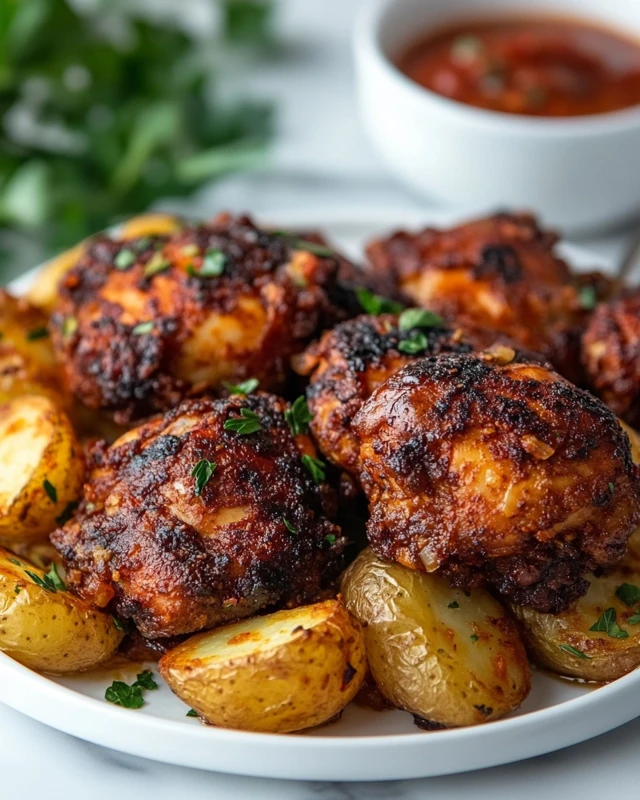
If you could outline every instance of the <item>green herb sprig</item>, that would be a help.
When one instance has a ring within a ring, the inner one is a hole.
[[[293,436],[304,434],[308,432],[309,423],[313,420],[313,415],[308,406],[305,396],[301,395],[292,403],[291,407],[284,412],[285,419]]]
[[[225,430],[232,431],[240,435],[248,435],[256,432],[262,430],[262,424],[257,413],[247,408],[241,408],[240,411],[241,418],[235,418],[226,420],[223,426]]]

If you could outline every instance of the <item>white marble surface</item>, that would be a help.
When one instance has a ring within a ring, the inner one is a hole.
[[[63,735],[0,705],[0,800],[74,800],[85,796],[95,800],[160,800],[177,796],[223,800],[399,800],[432,797],[442,800],[515,800],[537,800],[541,792],[551,800],[575,796],[583,800],[636,791],[637,737],[640,738],[640,719],[593,741],[554,754],[518,764],[456,776],[397,783],[363,784],[298,783],[234,777],[168,766],[106,750]],[[281,0],[282,34],[288,44],[286,58],[239,77],[242,87],[271,96],[280,103],[280,128],[271,164],[261,172],[218,184],[181,209],[204,215],[219,208],[248,209],[275,217],[291,208],[319,208],[352,206],[414,208],[425,204],[390,180],[377,160],[358,125],[351,75],[349,32],[359,0]],[[629,232],[587,242],[615,261],[628,245]]]

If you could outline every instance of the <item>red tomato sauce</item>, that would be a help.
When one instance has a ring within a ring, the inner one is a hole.
[[[640,44],[620,33],[578,21],[548,18],[535,18],[479,22],[458,26],[429,35],[410,48],[398,61],[398,67],[415,82],[447,98],[484,109],[514,114],[550,117],[568,117],[608,113],[640,104]]]

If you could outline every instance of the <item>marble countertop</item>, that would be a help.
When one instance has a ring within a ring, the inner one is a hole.
[[[0,704],[0,799],[75,800],[86,795],[93,800],[158,800],[178,796],[224,800],[411,800],[428,796],[443,800],[470,798],[477,800],[537,800],[541,791],[550,799],[576,797],[587,800],[635,786],[640,719],[583,745],[518,764],[455,776],[393,783],[363,784],[302,783],[236,777],[185,769],[127,756],[77,740],[48,728]],[[162,206],[202,216],[222,208],[249,210],[276,218],[279,212],[305,205],[310,209],[336,206],[418,208],[425,204],[388,178],[358,124],[353,90],[349,35],[358,0],[323,0],[322,4],[301,0],[280,0],[281,32],[286,44],[285,57],[234,78],[243,90],[272,97],[279,103],[280,126],[270,166],[259,173],[233,178],[206,189],[189,203],[162,202]],[[627,248],[631,232],[621,232],[584,243],[616,262]]]

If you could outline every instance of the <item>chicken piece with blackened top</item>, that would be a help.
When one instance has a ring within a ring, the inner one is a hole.
[[[297,606],[321,598],[343,567],[342,551],[346,542],[334,521],[336,498],[324,479],[324,468],[308,435],[291,431],[287,403],[273,396],[261,393],[249,396],[236,394],[226,399],[185,400],[179,407],[125,434],[108,449],[97,447],[93,454],[95,463],[75,518],[53,534],[51,539],[64,561],[69,585],[82,597],[124,619],[132,620],[143,635],[152,639],[189,633],[249,616],[265,608]]]
[[[491,332],[470,332],[449,328],[439,316],[426,310],[412,308],[400,314],[363,315],[341,323],[326,333],[294,361],[299,374],[311,375],[306,397],[312,417],[310,427],[322,453],[334,464],[357,480],[359,469],[359,443],[351,426],[352,420],[362,405],[387,378],[404,366],[426,356],[450,352],[465,353],[492,345],[497,336]],[[501,346],[505,349],[510,344],[505,340]]]
[[[519,358],[488,354],[445,354],[416,361],[389,378],[359,410],[352,425],[360,441],[361,482],[369,500],[371,515],[367,530],[372,547],[380,556],[419,570],[443,572],[456,587],[468,588],[488,583],[516,603],[547,612],[559,612],[587,590],[586,572],[614,564],[623,556],[629,537],[640,520],[640,472],[632,461],[629,440],[612,412],[598,399],[568,382],[545,366]]]
[[[124,242],[102,236],[93,241],[76,264],[61,280],[58,303],[51,319],[54,345],[69,388],[86,406],[105,411],[122,425],[173,407],[186,397],[223,389],[224,382],[237,383],[251,377],[259,379],[262,390],[280,390],[290,374],[290,359],[324,328],[349,315],[339,304],[343,294],[339,274],[345,262],[324,245],[257,228],[249,218],[221,214],[209,224],[186,226],[166,235],[148,236]]]
[[[633,426],[640,426],[640,288],[626,292],[618,298],[598,306],[582,338],[582,356],[590,387],[619,416]]]
[[[580,335],[596,302],[609,290],[610,282],[595,274],[591,276],[575,275],[555,251],[556,234],[541,230],[533,216],[526,214],[499,214],[492,217],[476,220],[448,230],[428,228],[415,234],[402,231],[370,243],[367,250],[375,282],[380,292],[429,309],[458,325],[489,329],[508,336],[524,349],[541,353],[564,375],[575,383],[583,383],[579,354]]]

